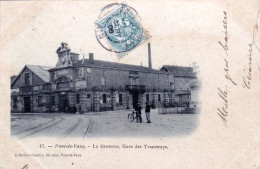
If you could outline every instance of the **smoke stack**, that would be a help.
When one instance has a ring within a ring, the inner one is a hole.
[[[89,62],[93,64],[94,62],[94,58],[93,53],[89,53]]]
[[[148,62],[149,68],[152,68],[151,53],[151,50],[150,43],[148,43]]]

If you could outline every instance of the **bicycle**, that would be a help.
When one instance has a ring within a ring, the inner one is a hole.
[[[136,110],[132,110],[132,112],[128,114],[128,118],[129,122],[133,122],[136,118],[137,119],[137,123],[138,121],[141,122],[141,117],[139,114],[138,116]]]

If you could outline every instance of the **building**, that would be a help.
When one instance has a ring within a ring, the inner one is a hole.
[[[148,67],[96,60],[93,53],[89,53],[89,58],[79,60],[79,54],[73,53],[65,42],[57,50],[58,60],[55,67],[50,67],[35,65],[26,65],[18,75],[11,77],[11,112],[69,112],[75,105],[80,112],[113,110],[133,108],[139,102],[144,106],[145,102],[149,102],[156,106],[163,102],[170,102],[171,99],[174,99],[174,84],[175,78],[171,72],[167,71],[153,69],[152,66],[150,44],[148,44]]]
[[[196,67],[195,66],[196,70],[194,70],[194,67],[183,67],[179,66],[163,65],[161,69],[159,70],[169,73],[171,73],[174,79],[173,83],[174,85],[174,94],[175,100],[173,100],[179,104],[179,106],[183,106],[190,107],[191,95],[191,84],[195,81],[197,80],[197,74],[198,68]],[[194,65],[196,65],[195,62]]]

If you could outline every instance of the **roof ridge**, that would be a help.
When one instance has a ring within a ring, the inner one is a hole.
[[[191,66],[182,66],[170,65],[163,65],[162,67],[166,66],[175,67],[188,68],[194,68]]]
[[[43,69],[41,65],[38,66],[43,70],[45,71],[47,70]]]
[[[94,64],[95,62],[96,61],[100,63],[105,62],[103,63],[108,63],[121,65],[134,66],[142,68],[154,70],[159,71],[158,69],[150,68],[145,66],[139,65],[129,64],[125,63],[121,63],[109,61],[100,60],[94,60]],[[79,64],[81,64],[83,60],[83,59],[80,59],[78,63]],[[90,60],[85,58],[84,60],[87,61],[88,61]]]

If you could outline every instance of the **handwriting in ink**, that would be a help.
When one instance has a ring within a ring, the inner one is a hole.
[[[254,26],[252,42],[250,44],[249,42],[248,57],[248,68],[246,69],[244,69],[244,75],[242,77],[242,87],[245,88],[250,89],[250,83],[252,79],[251,72],[252,74],[252,59],[253,45],[260,53],[260,49],[255,42],[255,40],[258,30],[258,20],[260,12],[260,11],[259,9],[258,14],[256,20],[256,22]]]
[[[26,165],[21,168],[23,169],[28,169],[28,164],[26,164]]]
[[[224,123],[225,127],[227,127],[226,122],[227,122],[226,118],[228,114],[228,101],[227,96],[228,92],[227,89],[227,85],[225,89],[226,90],[223,90],[219,88],[218,89],[218,94],[220,98],[224,101],[224,106],[220,107],[222,108],[217,108],[218,112],[218,114]]]
[[[223,31],[225,35],[224,39],[224,43],[223,43],[220,41],[218,41],[220,45],[224,50],[227,57],[228,55],[228,48],[229,50],[228,45],[228,27],[227,23],[228,25],[227,18],[227,12],[223,11],[224,15],[223,24],[224,31]],[[225,60],[224,58],[225,63],[225,67],[224,69],[226,73],[225,77],[228,81],[229,79],[233,85],[237,85],[231,77],[229,73],[229,63],[226,58]]]

